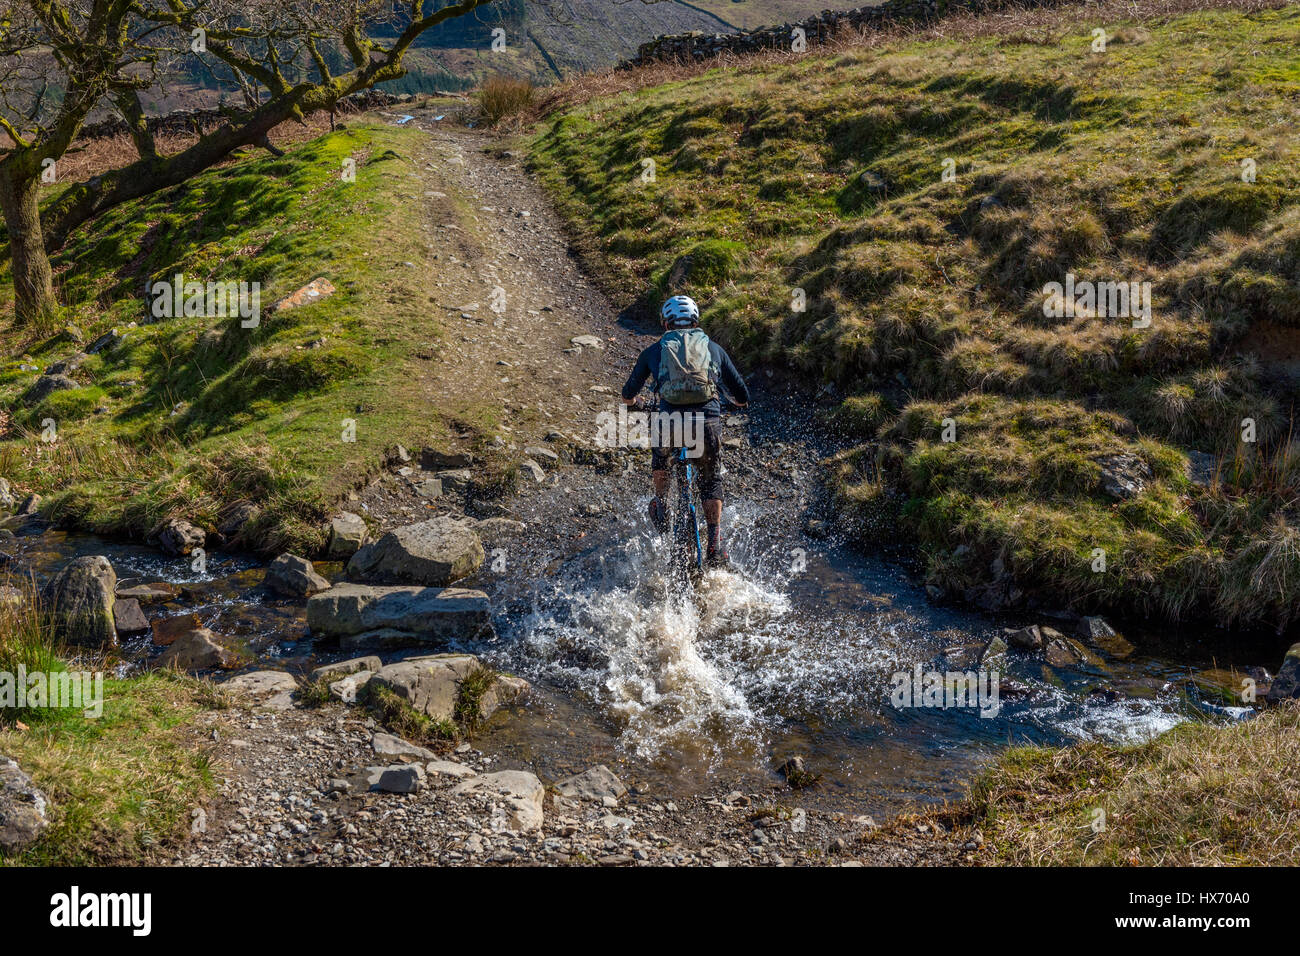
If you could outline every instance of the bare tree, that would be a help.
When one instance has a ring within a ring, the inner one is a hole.
[[[403,56],[424,31],[493,1],[463,0],[442,5],[435,0],[0,0],[0,128],[13,144],[0,151],[0,208],[8,231],[17,322],[37,322],[58,312],[47,249],[57,248],[82,223],[117,204],[183,182],[245,145],[269,145],[268,132],[280,123],[321,110],[333,110],[341,98],[404,75]],[[242,103],[225,110],[225,122],[176,155],[161,156],[150,133],[139,96],[180,71],[218,73],[240,89]],[[72,186],[41,212],[37,196],[42,176],[64,153],[95,108],[113,107],[126,121],[140,158],[134,163]]]

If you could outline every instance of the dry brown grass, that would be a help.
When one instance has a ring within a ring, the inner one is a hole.
[[[487,125],[496,126],[504,120],[527,114],[535,100],[536,89],[531,81],[499,74],[487,78],[483,83],[478,93],[477,100]]]
[[[1132,865],[1155,866],[1222,865],[1296,865],[1300,855],[1300,703],[1290,702],[1248,721],[1227,728],[1189,722],[1148,743],[1130,748],[1095,743],[1057,750],[1035,748],[1012,751],[978,782],[966,807],[967,822],[978,826],[992,843],[1000,863],[1019,865]],[[1097,810],[1104,811],[1104,826],[1094,830]]]

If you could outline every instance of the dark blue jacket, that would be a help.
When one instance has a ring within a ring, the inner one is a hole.
[[[718,370],[718,386],[734,404],[744,405],[750,401],[746,383],[725,351],[717,343],[710,341],[711,365]],[[622,391],[623,398],[629,401],[638,395],[648,379],[652,380],[651,391],[658,393],[660,383],[657,379],[660,363],[660,343],[656,342],[642,351],[633,370]],[[720,417],[721,413],[721,402],[718,397],[709,402],[686,406],[674,406],[665,402],[661,404],[665,411],[677,409],[696,411],[702,410],[708,418]]]

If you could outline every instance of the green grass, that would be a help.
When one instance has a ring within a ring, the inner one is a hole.
[[[414,708],[403,698],[387,688],[367,684],[361,691],[359,696],[378,722],[401,738],[418,743],[435,744],[459,740],[462,736],[462,728],[454,721],[432,718]]]
[[[491,688],[497,679],[497,673],[489,667],[479,666],[459,683],[454,715],[456,723],[470,733],[478,729],[482,723],[481,716],[482,698]]]
[[[28,730],[0,729],[0,751],[12,757],[49,799],[50,826],[32,846],[14,857],[0,856],[0,865],[119,865],[151,862],[158,852],[178,846],[188,834],[198,811],[215,789],[208,757],[197,743],[190,722],[207,705],[206,695],[195,681],[160,671],[142,676],[104,681],[104,710],[98,719],[87,718],[81,710],[48,710],[27,714]]]
[[[1012,865],[1293,866],[1298,860],[1294,818],[1300,801],[1300,775],[1297,771],[1300,709],[1289,703],[1254,719],[1225,728],[1201,723],[1186,723],[1141,746],[1121,747],[1095,743],[1060,749],[1020,748],[1009,751],[977,781],[969,798],[954,812],[961,824],[978,827],[990,844],[996,863]]]
[[[80,686],[86,697],[47,701],[46,706],[0,707],[0,752],[16,761],[48,799],[49,826],[33,845],[15,855],[0,854],[0,865],[116,865],[154,862],[159,852],[175,848],[188,837],[196,812],[216,790],[207,754],[193,721],[200,712],[219,708],[224,702],[209,684],[163,670],[120,679],[113,677],[115,663],[81,651],[75,659],[53,637],[53,623],[32,589],[25,586],[25,605],[0,607],[0,673],[45,674],[53,695],[54,675],[102,674],[102,702],[97,707],[94,684]]]
[[[1292,6],[1251,14],[1212,9],[1147,23],[1083,23],[1072,8],[1045,14],[1047,27],[894,40],[789,60],[760,59],[647,88],[612,92],[548,115],[532,137],[530,161],[618,295],[648,305],[671,288],[701,300],[706,328],[743,363],[780,365],[804,382],[833,384],[841,404],[827,416],[851,449],[834,462],[838,497],[863,541],[915,540],[935,585],[958,597],[987,598],[998,558],[1020,585],[991,597],[1000,606],[1029,603],[1184,619],[1208,615],[1223,623],[1283,626],[1300,616],[1300,489],[1287,447],[1294,390],[1278,376],[1277,348],[1300,347],[1300,137],[1293,106],[1300,89],[1300,9]],[[1047,318],[1044,286],[1069,272],[1082,280],[1151,283],[1152,325],[1136,330],[1128,317]],[[1104,493],[1097,458],[1133,454],[1152,471],[1147,490],[1120,502]],[[1190,485],[1184,471],[1192,450],[1216,456],[1219,476],[1209,490]],[[1089,51],[1095,25],[1111,36],[1106,53]],[[1241,442],[1242,419],[1254,419],[1259,442]],[[956,441],[940,441],[945,418],[956,423]],[[1106,572],[1092,571],[1095,549],[1106,551]],[[1241,180],[1245,159],[1255,162],[1256,182]]]
[[[280,159],[259,152],[202,174],[186,184],[112,210],[80,231],[53,259],[67,320],[84,329],[88,341],[111,327],[127,333],[124,343],[91,357],[73,375],[81,387],[53,394],[32,410],[20,400],[40,369],[76,348],[62,337],[0,325],[0,400],[13,416],[0,444],[0,470],[15,486],[44,495],[47,516],[93,531],[145,535],[169,516],[182,515],[212,531],[230,504],[244,498],[261,506],[244,540],[259,551],[316,547],[331,504],[352,485],[362,483],[392,443],[419,444],[446,433],[440,417],[422,405],[419,383],[437,346],[438,329],[426,285],[432,269],[421,238],[422,184],[414,159],[419,131],[358,125],[295,147]],[[196,282],[260,282],[262,315],[259,327],[244,329],[239,318],[178,317],[151,322],[146,289],[179,273]],[[312,305],[267,316],[271,304],[321,275],[338,287],[335,296]],[[6,263],[0,263],[0,315],[11,315],[12,286]],[[41,421],[57,422],[58,442],[41,442]],[[355,160],[355,182],[344,182],[339,172],[346,158]],[[355,444],[343,441],[344,419],[356,420]]]

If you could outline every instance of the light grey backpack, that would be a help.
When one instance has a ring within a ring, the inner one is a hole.
[[[712,361],[709,337],[700,328],[667,331],[661,339],[660,366],[657,378],[660,397],[672,405],[696,405],[711,401],[719,395],[715,381],[716,373]]]

